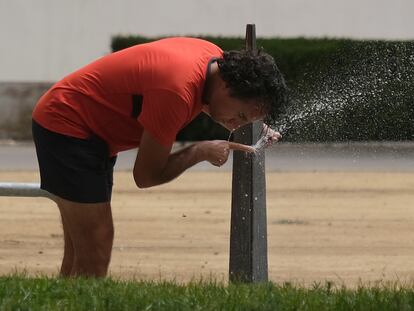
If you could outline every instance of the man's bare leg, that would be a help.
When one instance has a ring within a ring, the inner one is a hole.
[[[111,207],[109,202],[101,203],[77,203],[58,198],[56,200],[62,216],[65,236],[65,254],[62,263],[62,268],[61,272],[63,276],[83,276],[102,277],[106,275],[110,260],[114,235],[114,230],[112,216]],[[68,273],[71,261],[72,265],[70,272]],[[73,253],[71,250],[71,243],[73,248]]]
[[[62,214],[62,223],[64,235],[64,252],[60,273],[60,275],[65,277],[69,277],[71,274],[72,269],[74,264],[74,257],[75,259],[74,249],[71,237],[70,236],[68,228],[68,225],[65,224],[65,220],[64,219]]]

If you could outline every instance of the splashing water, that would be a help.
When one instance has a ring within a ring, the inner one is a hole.
[[[254,149],[254,154],[259,154],[260,152],[273,144],[273,140],[272,135],[270,131],[266,131],[258,140],[255,144],[250,147],[253,147]]]
[[[383,139],[414,139],[414,81],[414,43],[375,43],[366,45],[362,44],[352,49],[349,54],[337,54],[338,58],[334,66],[320,72],[306,72],[303,76],[303,81],[299,81],[297,85],[291,88],[290,105],[276,123],[274,129],[283,135],[286,141],[295,142],[316,142]],[[256,143],[251,146],[255,151],[250,155],[256,156],[275,142],[268,131],[264,131]],[[360,58],[359,51],[365,58]],[[386,49],[381,45],[386,45]]]
[[[229,135],[227,139],[227,141],[230,141],[231,137],[234,132],[234,130],[231,130],[229,133]]]
[[[339,54],[336,62],[333,67],[321,72],[312,72],[304,74],[303,81],[291,89],[290,104],[285,113],[277,122],[276,129],[289,141],[303,142],[364,140],[389,140],[398,139],[402,140],[414,138],[414,115],[413,111],[414,91],[414,43],[379,43],[365,44],[361,43],[347,54],[343,55]],[[365,56],[360,59],[358,51]]]
[[[260,139],[256,142],[257,143],[251,146],[254,148],[254,153],[257,154],[272,144],[271,142],[272,138],[265,135],[264,135],[260,137]]]

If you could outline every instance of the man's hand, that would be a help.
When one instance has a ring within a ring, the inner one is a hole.
[[[213,141],[204,141],[197,144],[197,146],[200,151],[202,155],[203,159],[209,162],[215,166],[221,166],[227,162],[229,154],[230,154],[230,150],[236,150],[248,152],[253,152],[256,150],[252,147],[247,145],[221,140],[215,140]]]
[[[264,124],[263,125],[263,135],[264,135],[266,140],[266,144],[265,146],[267,147],[280,140],[281,140],[282,136],[280,133],[270,128],[268,125]]]

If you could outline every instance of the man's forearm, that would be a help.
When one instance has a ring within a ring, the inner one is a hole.
[[[186,170],[196,164],[203,161],[207,161],[216,166],[222,166],[228,159],[230,150],[238,150],[248,152],[252,152],[252,147],[232,142],[221,140],[216,140],[214,141],[204,141],[196,143],[169,155],[163,163],[151,169],[143,165],[138,166],[137,163],[140,164],[138,156],[134,169],[134,178],[138,187],[141,188],[146,188],[162,184],[170,181],[177,177]],[[140,172],[145,172],[141,176]]]
[[[159,185],[170,181],[174,179],[184,172],[184,171],[198,163],[205,160],[202,152],[198,145],[201,143],[195,143],[178,151],[173,153],[169,156],[168,161],[165,167],[160,176]]]

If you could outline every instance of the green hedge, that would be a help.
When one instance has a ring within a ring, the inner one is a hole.
[[[283,73],[288,82],[294,82],[301,78],[306,71],[317,70],[321,65],[326,67],[330,55],[344,48],[351,41],[347,40],[323,39],[306,39],[302,38],[290,39],[269,39],[257,38],[257,46],[262,48],[274,57],[280,69]],[[111,47],[112,51],[116,51],[138,44],[147,43],[160,38],[151,38],[139,36],[116,36],[112,38]],[[206,37],[200,37],[216,44],[224,50],[240,49],[244,48],[244,38],[238,38]]]
[[[298,39],[258,38],[257,45],[273,56],[286,79],[290,90],[290,102],[285,115],[280,118],[277,127],[283,132],[285,141],[300,142],[359,141],[364,140],[414,140],[414,42],[358,41],[339,39]],[[178,140],[226,139],[229,132],[202,115],[197,118],[178,135]],[[149,42],[156,39],[139,36],[117,36],[112,39],[112,50],[116,51],[137,44]],[[218,45],[224,50],[244,48],[244,38],[201,37]]]

